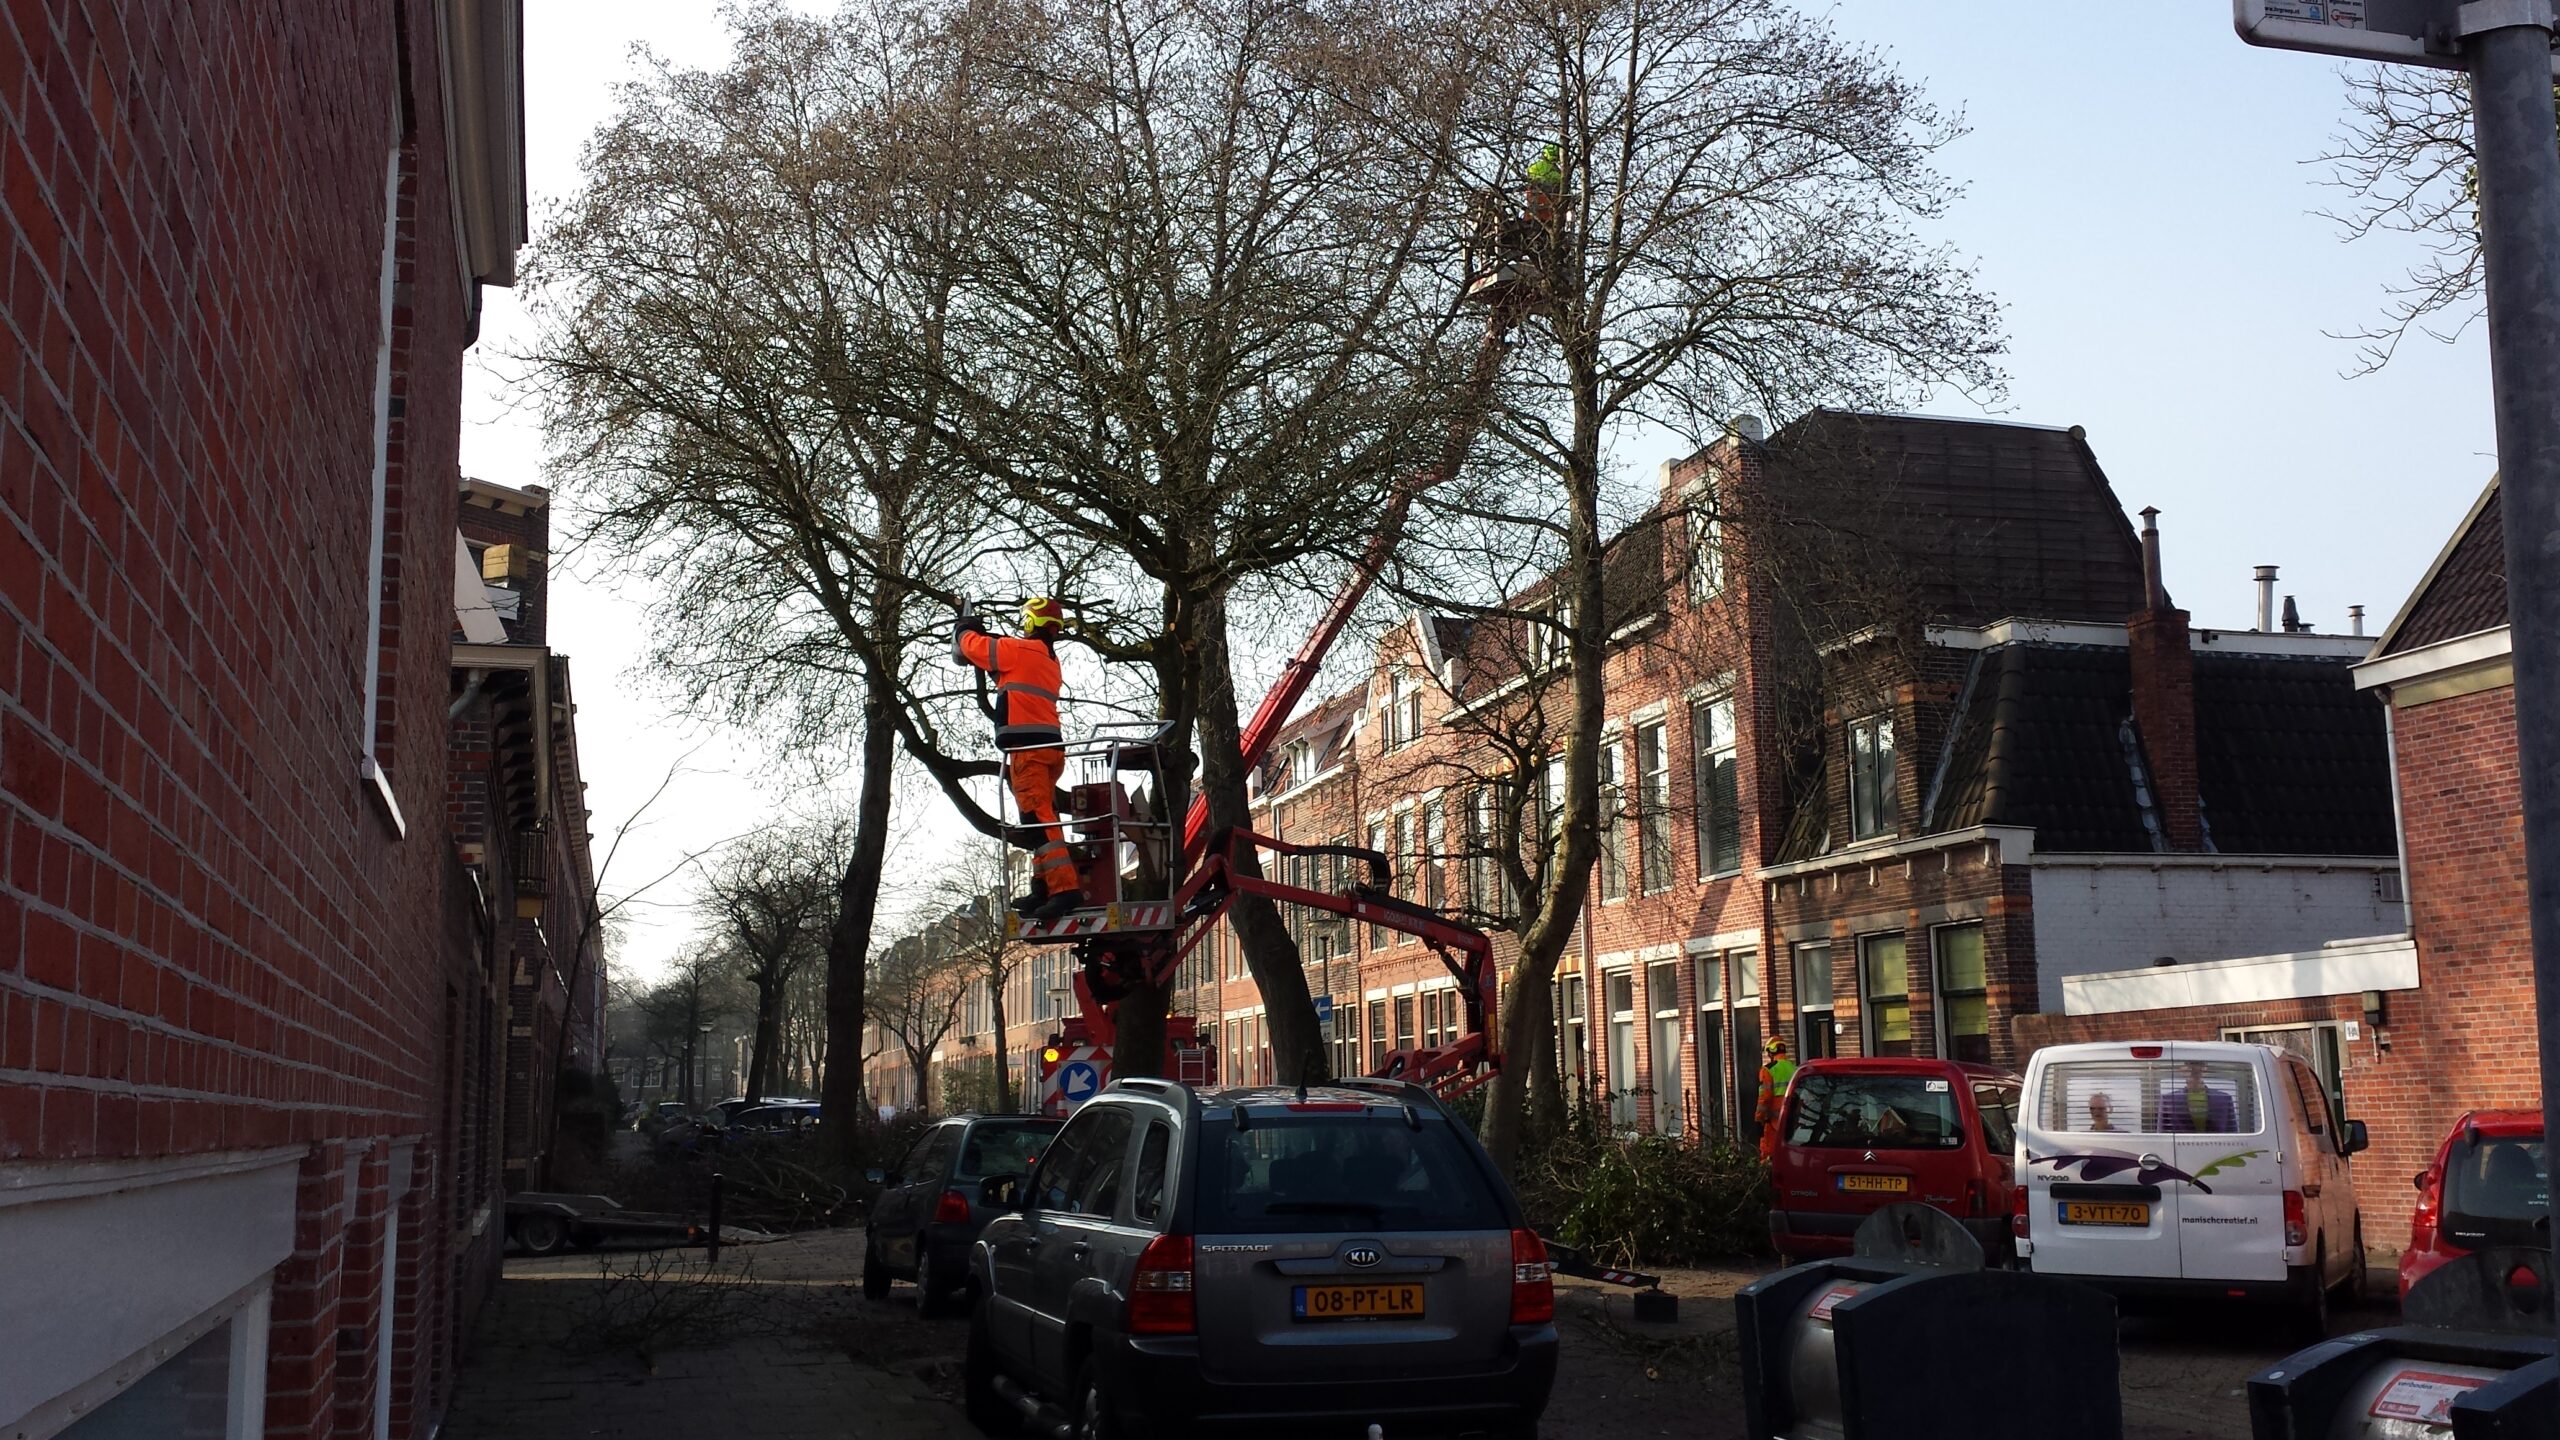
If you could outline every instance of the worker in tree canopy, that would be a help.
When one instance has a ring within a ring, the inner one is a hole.
[[[1035,887],[1014,904],[1017,910],[1033,918],[1051,918],[1079,907],[1084,899],[1078,871],[1059,824],[1055,795],[1065,763],[1058,708],[1062,678],[1054,646],[1063,633],[1063,611],[1055,599],[1037,596],[1023,603],[1023,638],[991,635],[980,618],[964,608],[955,627],[955,658],[987,672],[996,685],[996,743],[1006,756],[1006,777],[1024,827],[1037,829],[1039,840],[1034,849]]]
[[[1560,215],[1564,181],[1564,173],[1559,146],[1551,143],[1545,145],[1527,168],[1526,217],[1539,225],[1552,225]]]
[[[1772,1036],[1764,1047],[1764,1063],[1758,1075],[1758,1098],[1755,1110],[1755,1121],[1760,1127],[1759,1149],[1763,1159],[1773,1161],[1780,1137],[1778,1123],[1783,1101],[1798,1068],[1788,1055],[1788,1047],[1784,1038]]]

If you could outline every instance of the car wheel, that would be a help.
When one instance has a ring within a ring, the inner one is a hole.
[[[2365,1243],[2359,1214],[2354,1224],[2354,1264],[2346,1280],[2343,1291],[2344,1302],[2350,1307],[2361,1308],[2371,1304],[2370,1259]]]
[[[861,1285],[864,1298],[875,1301],[885,1300],[890,1288],[890,1276],[875,1239],[866,1234],[866,1246],[864,1252]]]
[[[2326,1246],[2324,1238],[2316,1254],[2310,1298],[2300,1308],[2299,1319],[2307,1344],[2315,1344],[2326,1339],[2328,1332],[2330,1287],[2326,1273]]]
[[[1074,1440],[1140,1440],[1141,1433],[1123,1424],[1103,1386],[1094,1363],[1089,1358],[1079,1368],[1074,1389],[1076,1397],[1070,1433]]]
[[[562,1249],[568,1238],[567,1228],[561,1217],[545,1214],[523,1216],[510,1227],[518,1244],[526,1253],[537,1256],[548,1256]]]
[[[963,1406],[968,1421],[983,1434],[993,1436],[1013,1436],[1021,1430],[1022,1414],[996,1391],[998,1368],[983,1306],[972,1318],[964,1362],[963,1381]]]
[[[951,1287],[933,1261],[930,1246],[919,1240],[915,1280],[919,1292],[918,1317],[925,1319],[937,1318],[947,1310]]]

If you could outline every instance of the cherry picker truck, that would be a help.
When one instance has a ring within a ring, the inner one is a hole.
[[[1492,946],[1484,932],[1443,911],[1396,897],[1388,857],[1365,847],[1297,844],[1238,827],[1208,834],[1206,798],[1194,795],[1177,831],[1164,803],[1172,737],[1166,728],[1133,722],[1098,726],[1088,740],[1067,746],[1070,784],[1059,810],[1085,896],[1083,906],[1053,917],[1008,916],[1008,935],[1027,944],[1068,946],[1075,959],[1075,1013],[1065,1017],[1041,1053],[1042,1110],[1062,1114],[1110,1080],[1118,1003],[1139,986],[1165,987],[1239,897],[1250,894],[1418,937],[1453,975],[1465,1021],[1452,1042],[1391,1050],[1373,1076],[1421,1084],[1446,1101],[1486,1083],[1499,1067]],[[1347,580],[1240,733],[1244,766],[1260,766],[1398,542],[1416,496],[1457,470],[1482,423],[1512,328],[1538,296],[1563,212],[1554,185],[1533,180],[1527,213],[1488,195],[1474,216],[1463,302],[1485,310],[1486,324],[1438,463],[1403,480]],[[1217,1081],[1217,1052],[1194,1015],[1168,1014],[1159,1074],[1196,1086]],[[1330,856],[1350,863],[1351,883],[1339,890],[1291,885],[1268,878],[1250,856]],[[1038,844],[1016,816],[1007,839]]]

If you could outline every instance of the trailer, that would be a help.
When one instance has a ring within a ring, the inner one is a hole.
[[[568,1247],[591,1250],[609,1240],[633,1241],[664,1246],[706,1244],[710,1231],[703,1221],[680,1216],[629,1210],[607,1196],[540,1192],[526,1192],[507,1197],[505,1211],[506,1241],[528,1255],[548,1256]]]

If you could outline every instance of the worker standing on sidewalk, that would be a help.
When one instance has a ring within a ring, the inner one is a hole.
[[[1764,1160],[1773,1161],[1779,1142],[1778,1122],[1786,1093],[1797,1070],[1796,1064],[1789,1058],[1787,1042],[1781,1037],[1771,1037],[1764,1046],[1764,1063],[1759,1072],[1755,1121],[1760,1126],[1759,1151]]]
[[[994,682],[996,743],[1006,756],[1006,777],[1024,827],[1038,828],[1039,841],[1034,848],[1035,889],[1015,902],[1015,909],[1032,918],[1051,918],[1080,907],[1084,899],[1078,872],[1059,823],[1055,796],[1065,763],[1058,705],[1062,677],[1054,646],[1063,632],[1063,610],[1052,597],[1035,597],[1023,603],[1023,638],[990,635],[981,619],[964,606],[955,627],[955,658],[988,673]]]

